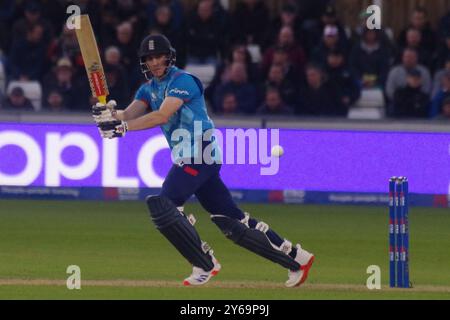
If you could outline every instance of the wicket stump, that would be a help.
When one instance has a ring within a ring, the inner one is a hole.
[[[390,282],[390,287],[410,288],[409,273],[409,239],[408,198],[408,179],[405,177],[391,177],[389,181],[389,248]]]

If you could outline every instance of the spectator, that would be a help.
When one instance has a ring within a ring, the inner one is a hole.
[[[328,75],[328,80],[336,86],[339,97],[339,100],[342,106],[347,109],[351,106],[359,99],[360,95],[360,87],[357,82],[356,78],[354,77],[349,69],[346,64],[344,53],[338,49],[332,51],[328,53],[327,60],[326,71]]]
[[[148,27],[147,19],[145,8],[141,1],[127,0],[116,0],[115,3],[116,3],[115,14],[119,21],[124,22],[131,23],[133,27],[134,32],[137,39],[141,39],[146,36],[145,31]]]
[[[433,84],[432,97],[434,97],[441,89],[442,82],[443,78],[446,74],[450,72],[450,55],[449,55],[446,60],[444,67],[436,72],[434,77]]]
[[[436,45],[436,39],[437,41],[436,33],[432,29],[428,20],[428,14],[427,10],[423,7],[418,6],[414,9],[411,15],[410,19],[410,23],[400,34],[398,42],[399,47],[404,48],[407,46],[407,32],[411,27],[420,31],[422,35],[423,47],[426,51],[430,52],[434,52]]]
[[[225,115],[235,114],[238,110],[237,98],[236,97],[233,93],[228,93],[224,95],[222,103],[220,110],[221,113]]]
[[[384,46],[380,40],[380,32],[376,30],[365,29],[362,35],[360,42],[355,44],[351,52],[349,61],[351,70],[359,82],[362,87],[366,89],[375,87],[384,88],[389,68],[389,63],[390,57],[388,48]]]
[[[246,66],[249,81],[255,84],[261,82],[258,66],[253,62],[249,51],[245,45],[241,44],[238,44],[234,46],[233,45],[232,56],[229,60],[233,62],[240,62],[245,64]]]
[[[445,38],[447,36],[448,32],[450,29],[450,11],[448,11],[448,13],[440,19],[439,26],[438,32],[439,30],[439,35],[441,38]]]
[[[46,103],[46,108],[48,111],[55,112],[62,112],[67,111],[67,107],[64,103],[64,98],[62,94],[57,90],[51,90],[47,96]]]
[[[130,89],[133,91],[137,89],[141,82],[142,76],[140,72],[139,62],[136,51],[137,45],[134,29],[132,24],[128,22],[125,22],[118,25],[116,29],[116,38],[113,44],[115,46],[120,50],[122,59],[121,64],[127,72],[127,78],[129,82]]]
[[[260,48],[265,49],[267,40],[267,21],[269,21],[269,11],[263,0],[244,0],[238,2],[234,11],[231,16],[232,24],[232,39],[233,43],[238,42],[248,44],[254,44],[259,45]]]
[[[227,30],[227,33],[231,33],[231,19],[229,11],[224,8],[222,4],[222,0],[207,0],[205,1],[210,2],[213,9],[213,12],[214,20],[219,22],[220,25],[222,30]]]
[[[43,34],[44,30],[43,26],[39,24],[35,24],[28,29],[25,39],[22,39],[15,42],[12,47],[9,60],[11,69],[11,78],[15,80],[20,80],[24,81],[31,80],[41,80],[42,77],[48,65],[48,62],[46,56],[48,46],[43,39]]]
[[[33,111],[35,110],[30,100],[25,97],[23,89],[20,87],[14,87],[6,100],[3,105],[3,109],[5,110],[24,111]]]
[[[8,52],[10,48],[10,44],[12,36],[10,29],[10,25],[13,20],[16,8],[15,0],[2,0],[0,3],[0,51]]]
[[[282,98],[280,93],[277,88],[269,87],[266,90],[264,103],[258,108],[257,113],[263,115],[289,115],[293,114],[293,109],[287,105],[285,103]]]
[[[110,93],[110,99],[114,99],[118,104],[118,108],[124,108],[127,106],[128,102],[131,97],[131,94],[127,72],[124,68],[121,63],[121,55],[119,49],[116,47],[110,47],[105,50],[105,72]]]
[[[396,61],[398,64],[401,60],[401,55],[404,49],[408,47],[408,48],[412,48],[416,50],[418,54],[419,63],[425,66],[431,70],[432,64],[432,56],[433,52],[429,51],[429,49],[425,46],[422,35],[422,32],[418,29],[411,27],[406,31],[406,41],[405,46],[400,48],[400,55],[397,57]]]
[[[61,27],[65,24],[67,17],[66,9],[68,5],[62,3],[62,1],[46,0],[39,0],[41,7],[42,16],[49,22],[51,26],[53,31],[57,31],[61,30]]]
[[[115,13],[115,7],[111,4],[107,5],[100,11],[98,19],[99,21],[98,30],[99,30],[98,34],[100,39],[100,43],[106,46],[117,44],[117,28],[120,23],[118,18]]]
[[[66,57],[75,62],[76,75],[84,71],[84,64],[75,31],[74,29],[69,29],[65,23],[62,32],[58,38],[54,39],[51,44],[49,48],[48,53],[50,60],[51,65],[55,65],[61,57]]]
[[[371,30],[367,28],[368,18],[373,15],[369,13],[364,8],[359,16],[359,25],[353,29],[350,38],[350,43],[353,43],[353,49],[357,43],[361,43],[363,38],[368,30],[376,32],[377,41],[381,47],[388,51],[389,57],[395,57],[396,47],[392,40],[393,38],[393,32],[391,28],[387,28],[375,29]],[[391,61],[388,62],[391,63]]]
[[[306,68],[306,85],[300,89],[300,102],[296,112],[298,114],[320,116],[346,116],[347,110],[339,101],[339,99],[336,88],[327,80],[323,71],[318,65],[311,65]]]
[[[310,57],[315,49],[319,46],[326,27],[329,26],[334,26],[337,30],[337,34],[339,45],[343,49],[348,47],[348,42],[345,30],[339,20],[337,14],[336,10],[334,6],[329,3],[325,8],[321,15],[319,22],[312,25],[306,26],[304,34],[308,38],[306,39],[307,47],[307,51]]]
[[[277,37],[280,29],[284,27],[290,27],[294,31],[295,39],[297,43],[301,44],[303,40],[300,36],[302,25],[302,21],[301,21],[297,7],[293,4],[288,2],[283,5],[280,12],[277,16],[272,22],[270,27],[269,36],[269,42],[273,43],[277,41]]]
[[[213,108],[217,111],[220,106],[223,106],[224,97],[228,94],[233,94],[237,101],[237,106],[236,111],[240,113],[254,113],[258,104],[257,89],[253,84],[249,83],[245,65],[242,63],[234,62],[231,67],[230,74],[230,80],[218,86],[215,93],[214,102],[215,107]]]
[[[43,32],[42,39],[47,46],[53,38],[53,29],[49,21],[42,17],[42,7],[39,1],[35,0],[25,1],[24,13],[24,17],[15,22],[12,29],[13,42],[22,40],[26,38],[29,30],[35,25],[38,24],[43,28]]]
[[[118,109],[122,109],[126,108],[131,96],[125,74],[120,66],[108,64],[105,64],[105,75],[108,86],[109,92],[110,93],[108,97],[111,100],[116,100]]]
[[[288,26],[284,26],[286,27],[281,28],[278,35],[278,39],[276,45],[266,50],[263,57],[262,66],[265,75],[273,62],[273,58],[274,52],[277,48],[281,48],[285,50],[288,55],[289,62],[296,71],[296,72],[301,73],[303,72],[306,61],[306,57],[302,47],[296,42],[293,29]]]
[[[187,48],[187,64],[217,64],[219,57],[223,56],[226,41],[225,36],[227,34],[220,22],[215,20],[213,14],[213,2],[206,0],[201,0],[198,5],[197,10],[192,13],[188,21]]]
[[[104,54],[104,58],[106,63],[111,65],[120,66],[121,64],[121,60],[122,58],[120,50],[116,47],[115,46],[111,46],[106,48]]]
[[[310,25],[316,21],[320,20],[323,14],[326,10],[326,8],[330,6],[330,0],[297,0],[299,8],[299,12],[301,13],[302,20],[306,20]]]
[[[43,104],[45,105],[51,91],[58,91],[63,97],[64,101],[64,105],[74,110],[77,109],[84,109],[88,103],[88,99],[87,95],[89,94],[88,88],[84,87],[75,80],[72,63],[67,57],[59,59],[53,72],[46,76],[43,87]],[[87,83],[88,80],[83,78],[83,83]]]
[[[227,56],[224,61],[220,62],[216,69],[215,74],[210,84],[205,91],[205,96],[207,100],[211,102],[213,99],[214,93],[216,89],[219,84],[224,83],[230,80],[230,72],[232,64],[236,62],[245,64],[249,82],[256,84],[260,83],[259,73],[257,68],[252,62],[250,54],[248,50],[244,44],[238,44],[233,47],[231,51]]]
[[[346,48],[342,44],[340,41],[340,35],[339,31],[337,27],[333,25],[328,25],[324,28],[322,40],[318,46],[314,49],[310,59],[315,63],[323,66],[326,64],[327,56],[330,51],[338,49],[342,51],[346,52]]]
[[[435,61],[435,70],[438,70],[445,66],[449,57],[450,57],[450,29],[449,29],[447,34],[444,38],[444,41],[440,44],[436,54]]]
[[[281,66],[286,79],[292,83],[298,83],[303,81],[302,76],[305,73],[300,73],[294,66],[291,62],[289,58],[288,53],[285,49],[281,47],[276,47],[273,54],[272,65]],[[263,70],[263,74],[265,75],[265,78],[267,78],[268,72]]]
[[[106,65],[112,66],[117,69],[119,82],[120,81],[124,83],[122,84],[127,88],[126,91],[130,90],[129,89],[129,82],[127,72],[121,63],[121,59],[122,60],[120,51],[117,47],[111,46],[106,49],[104,54],[105,58],[104,60]],[[123,102],[127,103],[127,100]]]
[[[184,8],[182,0],[149,0],[146,9],[148,17],[155,17],[157,9],[161,6],[169,6],[171,14],[170,24],[172,29],[178,30],[183,27],[185,22],[184,15]]]
[[[431,104],[430,115],[431,118],[438,116],[442,110],[444,102],[446,99],[450,98],[450,70],[449,70],[447,71],[446,71],[441,80],[441,85],[439,89],[433,97]]]
[[[186,36],[184,33],[184,29],[182,25],[178,27],[174,27],[171,9],[169,5],[162,5],[157,7],[155,12],[154,21],[151,27],[151,31],[156,31],[161,34],[165,35],[170,41],[172,45],[177,51],[177,67],[184,68],[186,61]]]
[[[281,96],[282,100],[291,106],[295,106],[298,101],[298,91],[297,87],[295,83],[290,81],[285,75],[285,71],[281,65],[273,64],[270,69],[267,77],[266,86],[269,87],[274,88],[278,90]]]
[[[122,61],[123,65],[127,68],[131,68],[137,64],[136,44],[137,44],[133,26],[130,22],[123,22],[116,27],[116,38],[112,45],[116,46],[120,50],[122,57]]]
[[[442,105],[442,110],[437,119],[441,119],[450,120],[450,97],[447,97],[444,101]]]
[[[418,56],[416,50],[411,48],[407,48],[403,50],[402,59],[402,64],[396,66],[391,69],[388,75],[386,86],[386,95],[391,102],[393,100],[395,91],[400,88],[405,87],[407,83],[406,79],[407,77],[407,71],[411,69],[418,69],[421,74],[421,89],[425,94],[429,94],[431,89],[431,79],[429,70],[425,67],[418,64]]]
[[[397,89],[394,94],[392,116],[398,118],[405,118],[409,117],[418,118],[424,118],[428,116],[429,95],[425,93],[421,90],[422,83],[421,82],[421,72],[417,69],[411,69],[407,71],[406,87]]]

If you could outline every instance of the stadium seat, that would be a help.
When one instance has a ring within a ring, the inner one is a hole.
[[[361,91],[361,95],[360,99],[356,102],[354,107],[349,110],[348,118],[353,119],[382,119],[385,114],[384,108],[385,106],[385,102],[383,92],[381,89],[365,89]]]
[[[382,90],[377,88],[373,89],[364,89],[361,91],[361,95],[360,99],[356,102],[356,106],[366,108],[381,108],[385,106],[384,95]]]
[[[361,108],[355,107],[350,109],[348,115],[348,119],[367,120],[376,120],[383,119],[385,115],[385,113],[383,109],[379,108]]]
[[[196,64],[187,64],[184,70],[198,77],[206,89],[207,86],[208,87],[214,76],[215,72],[215,65],[211,64],[198,65]]]
[[[40,83],[37,81],[11,81],[8,86],[7,91],[7,95],[9,95],[13,88],[16,87],[21,87],[23,90],[26,98],[28,98],[31,102],[33,106],[36,111],[40,111],[41,110],[41,106],[42,90]]]

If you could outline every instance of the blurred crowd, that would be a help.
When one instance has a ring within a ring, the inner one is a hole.
[[[347,117],[352,109],[369,104],[382,108],[384,117],[409,118],[450,118],[450,12],[444,13],[440,21],[429,21],[427,10],[422,7],[415,8],[410,14],[409,24],[395,37],[391,29],[369,30],[366,26],[367,14],[363,11],[360,16],[360,25],[352,29],[340,20],[332,0],[283,0],[278,12],[272,13],[264,0],[241,0],[230,10],[225,9],[220,0],[200,0],[190,7],[180,0],[82,0],[76,1],[56,0],[1,0],[0,8],[0,110],[85,111],[95,102],[91,95],[75,33],[66,26],[66,8],[72,4],[78,5],[83,13],[89,14],[99,45],[110,93],[109,99],[115,99],[121,108],[125,108],[145,79],[140,72],[137,51],[140,40],[148,34],[161,33],[168,37],[177,51],[177,67],[202,73],[208,105],[215,114],[255,114],[333,116]]]

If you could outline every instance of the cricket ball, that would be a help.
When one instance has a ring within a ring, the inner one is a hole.
[[[275,157],[281,157],[283,155],[284,151],[284,150],[280,145],[276,145],[272,147],[271,151],[271,155]]]

